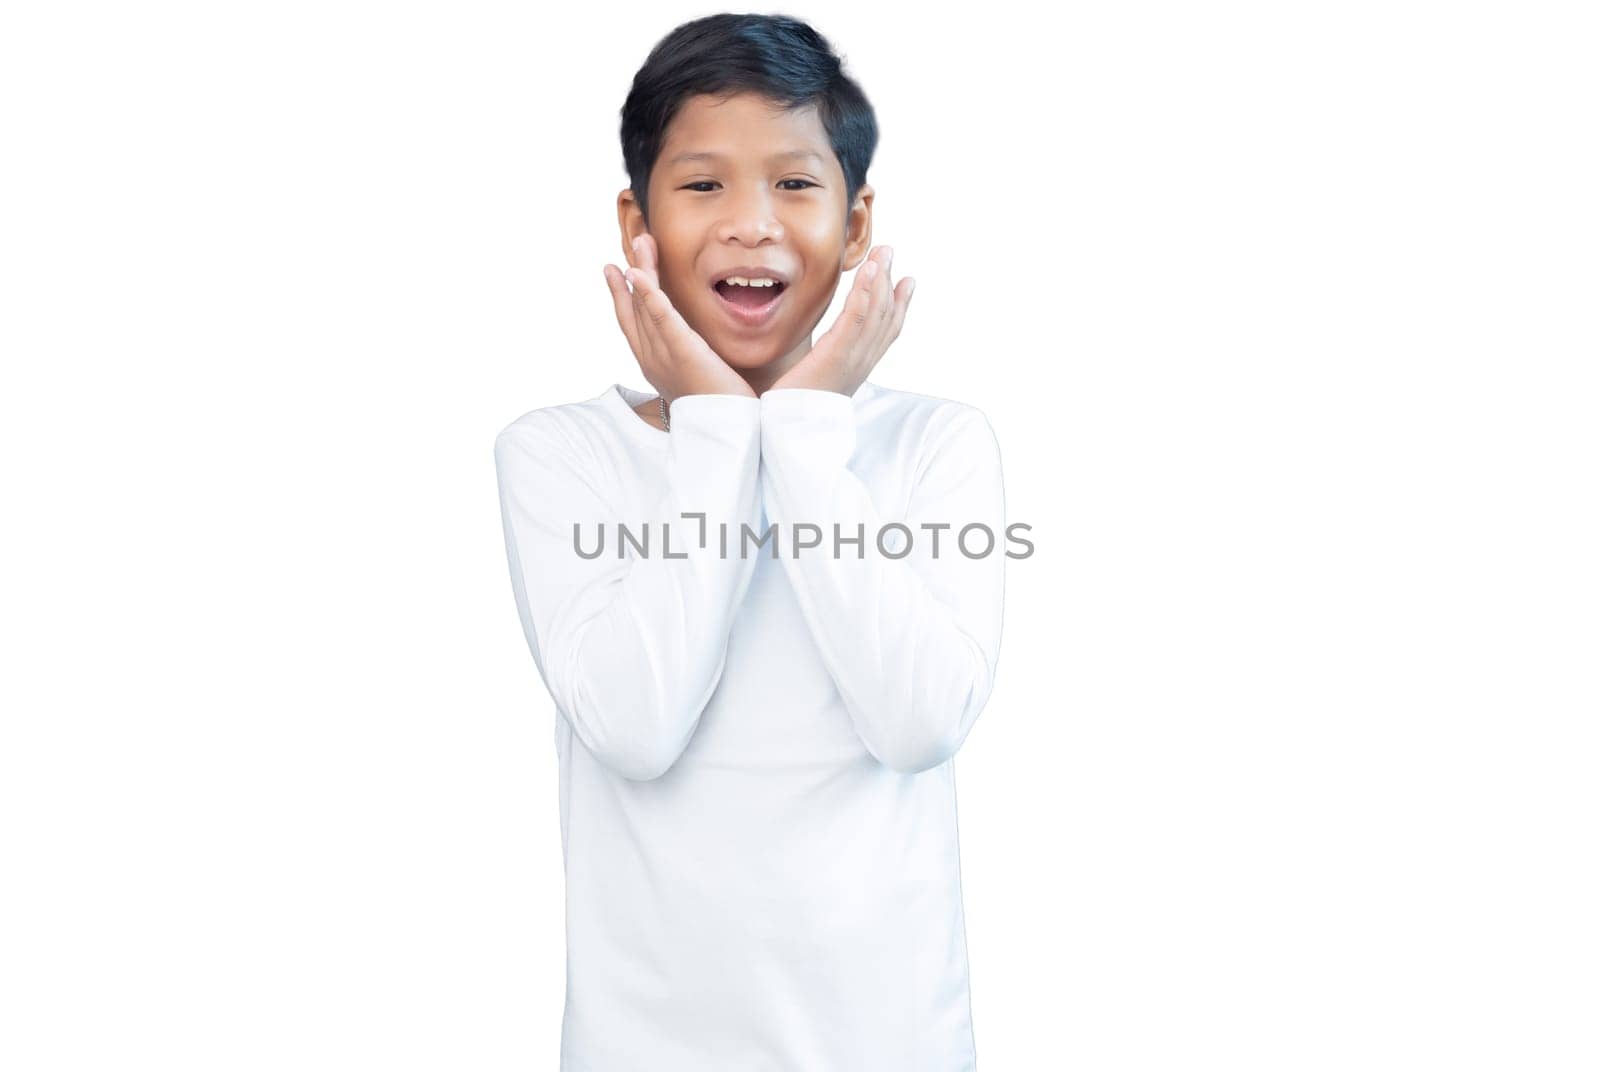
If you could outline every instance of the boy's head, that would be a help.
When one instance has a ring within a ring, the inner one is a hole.
[[[649,232],[657,243],[662,288],[684,318],[730,366],[743,370],[764,369],[774,379],[809,350],[811,331],[828,309],[842,272],[855,268],[871,249],[872,188],[865,179],[879,137],[872,107],[824,38],[804,22],[780,15],[720,14],[682,24],[656,45],[637,74],[621,113],[621,139],[630,185],[617,196],[624,257],[633,264],[632,238]],[[766,270],[785,281],[783,287],[734,289],[717,281],[742,265]],[[759,314],[740,310],[742,303],[775,295]]]

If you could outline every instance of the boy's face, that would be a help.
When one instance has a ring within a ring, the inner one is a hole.
[[[649,183],[650,225],[647,230],[632,191],[625,188],[617,201],[625,256],[632,264],[631,239],[648,230],[657,244],[661,286],[683,318],[720,357],[762,390],[810,352],[812,330],[828,310],[842,273],[859,265],[870,249],[872,188],[864,184],[847,216],[844,174],[814,107],[786,113],[766,97],[744,93],[720,99],[705,94],[688,99],[670,124]],[[714,281],[741,265],[772,269],[788,282],[780,289],[748,289],[742,297],[761,298],[777,293],[763,309],[741,309]]]

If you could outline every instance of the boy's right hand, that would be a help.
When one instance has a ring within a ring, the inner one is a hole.
[[[653,235],[643,234],[633,240],[632,268],[626,274],[609,263],[603,269],[611,290],[618,322],[638,361],[645,378],[670,404],[678,397],[693,394],[737,394],[756,397],[746,380],[725,363],[687,323],[660,287]],[[634,283],[631,295],[628,282]]]

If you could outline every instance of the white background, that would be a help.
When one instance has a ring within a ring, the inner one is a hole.
[[[1582,5],[1392,3],[984,5],[962,12],[820,3],[788,8],[829,36],[874,103],[882,129],[874,236],[920,284],[904,333],[873,380],[979,406],[1001,437],[1010,520],[1031,524],[1036,556],[1010,565],[1000,682],[956,763],[977,1046],[982,1070],[1592,1070],[1600,1066],[1597,432],[1597,40]],[[494,434],[522,412],[644,382],[615,324],[600,266],[620,262],[618,108],[648,48],[680,21],[716,10],[667,4],[318,3],[9,4],[0,20],[4,739],[0,741],[0,1065],[8,1069],[555,1069],[564,979],[553,710],[520,632],[506,568],[491,453]]]

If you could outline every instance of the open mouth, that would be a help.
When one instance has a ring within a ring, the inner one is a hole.
[[[787,285],[779,281],[767,286],[746,286],[724,282],[715,283],[713,288],[718,295],[719,303],[735,322],[748,326],[760,326],[767,321],[778,307]]]

